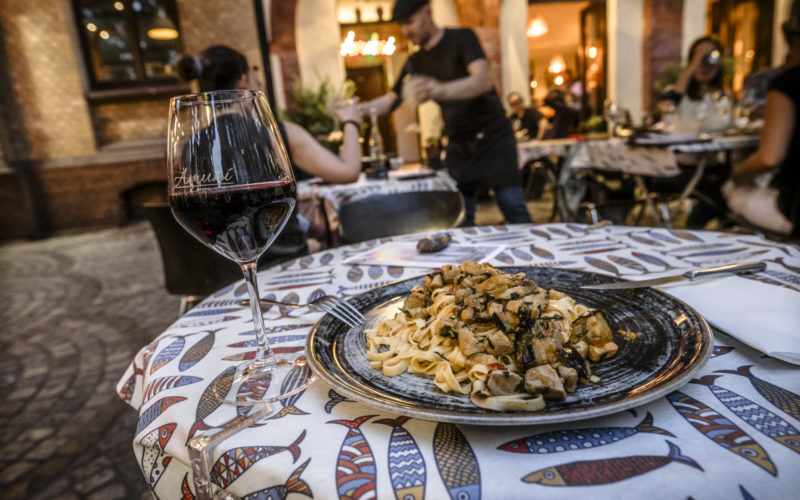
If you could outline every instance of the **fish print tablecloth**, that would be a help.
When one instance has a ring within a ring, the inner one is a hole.
[[[644,406],[604,417],[557,425],[506,427],[471,426],[419,420],[380,411],[342,397],[320,381],[277,406],[275,415],[223,442],[215,451],[212,481],[243,498],[386,498],[443,499],[588,497],[592,498],[745,499],[796,498],[800,481],[800,367],[769,357],[716,329],[713,356],[689,384]],[[133,448],[145,478],[159,499],[195,497],[186,443],[191,436],[232,426],[244,417],[237,408],[221,405],[211,397],[214,385],[228,379],[234,364],[253,355],[254,335],[249,311],[237,303],[247,294],[241,281],[215,293],[174,323],[137,354],[118,384],[118,395],[140,413]],[[466,228],[451,230],[455,242],[507,245],[491,263],[498,265],[566,267],[627,277],[652,277],[725,262],[761,260],[769,264],[765,273],[712,279],[748,297],[750,307],[733,306],[726,312],[731,318],[753,316],[765,326],[789,319],[795,330],[800,314],[800,249],[749,235],[613,226],[595,229],[577,223]],[[259,273],[261,295],[292,302],[327,293],[347,297],[390,282],[424,274],[431,269],[341,264],[343,259],[381,243],[373,241],[316,253]],[[277,353],[298,353],[320,313],[271,306],[265,313],[272,347]],[[762,313],[761,293],[771,288],[790,298],[783,317]],[[714,324],[720,318],[712,294],[697,293],[690,303]],[[396,241],[415,241],[419,234],[392,238]],[[708,285],[701,281],[687,286],[699,292]],[[298,378],[311,376],[306,366]]]

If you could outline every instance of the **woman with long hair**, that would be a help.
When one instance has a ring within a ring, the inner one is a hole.
[[[670,132],[688,134],[719,132],[726,130],[731,124],[731,109],[730,100],[724,87],[724,75],[722,63],[722,46],[717,39],[711,36],[704,36],[695,40],[690,47],[687,64],[680,74],[675,84],[662,94],[658,104],[663,115],[671,117],[664,122],[671,122],[672,126]],[[703,229],[714,217],[722,221],[728,209],[720,188],[730,174],[730,165],[713,160],[694,190],[698,198],[687,219],[687,227],[694,229]],[[666,193],[679,193],[689,181],[699,160],[695,154],[680,154],[676,157],[682,172],[676,177],[665,179],[649,179],[648,184],[652,191]]]

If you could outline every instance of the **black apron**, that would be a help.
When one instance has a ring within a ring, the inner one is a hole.
[[[516,142],[510,122],[504,116],[491,121],[483,128],[475,132],[450,136],[446,152],[446,165],[450,174],[456,181],[460,190],[464,192],[474,192],[491,188],[522,185],[518,164]]]

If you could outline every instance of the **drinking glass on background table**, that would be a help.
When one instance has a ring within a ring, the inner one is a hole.
[[[241,266],[249,294],[257,345],[255,358],[236,367],[231,386],[216,384],[224,387],[217,396],[222,401],[239,406],[251,406],[288,397],[302,390],[305,385],[286,393],[280,393],[282,382],[293,366],[293,362],[275,356],[268,344],[259,302],[257,279],[257,261],[278,235],[288,220],[296,203],[296,186],[288,157],[266,97],[262,91],[233,90],[200,93],[171,98],[170,102],[168,143],[168,194],[173,215],[182,226],[202,243]]]
[[[622,122],[624,116],[622,111],[619,106],[614,100],[606,99],[604,102],[604,119],[606,120],[609,137],[616,137],[618,134],[618,129]]]

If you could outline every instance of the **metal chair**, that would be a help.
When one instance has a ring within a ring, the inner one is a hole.
[[[144,202],[142,206],[142,211],[151,224],[156,234],[161,252],[167,291],[172,294],[181,295],[180,316],[205,297],[229,284],[242,278],[242,272],[234,262],[218,254],[195,239],[173,217],[168,202]]]
[[[354,243],[381,237],[456,227],[463,219],[465,213],[463,196],[459,192],[451,191],[417,191],[400,193],[375,195],[345,203],[340,206],[338,213],[342,238],[350,243]]]

